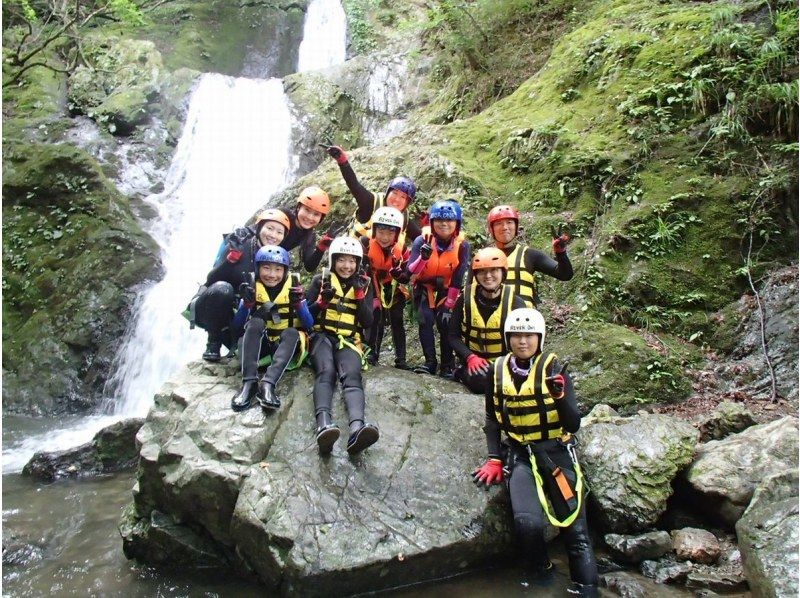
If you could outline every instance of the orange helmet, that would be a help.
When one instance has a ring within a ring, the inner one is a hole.
[[[513,219],[516,223],[518,228],[519,222],[519,213],[515,208],[509,205],[500,205],[491,209],[487,217],[487,226],[489,234],[494,238],[492,227],[493,223],[505,219]]]
[[[267,221],[272,221],[277,222],[283,225],[288,233],[291,227],[291,223],[289,217],[282,211],[278,209],[268,209],[258,214],[256,221],[256,229],[259,230],[263,223]]]
[[[472,270],[476,271],[481,269],[500,268],[506,271],[508,270],[507,257],[503,251],[494,247],[488,247],[478,251],[472,261]]]
[[[330,199],[328,195],[324,190],[317,186],[311,186],[302,190],[298,197],[298,203],[303,205],[324,215],[328,213],[330,209]]]

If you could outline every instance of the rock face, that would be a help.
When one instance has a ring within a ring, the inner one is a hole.
[[[132,418],[117,422],[98,431],[91,442],[67,450],[50,452],[37,452],[23,468],[23,473],[39,480],[50,481],[67,477],[82,477],[133,468],[139,455],[135,445],[135,436],[144,422],[144,418]]]
[[[289,373],[277,390],[284,401],[280,412],[266,415],[258,408],[237,415],[228,406],[241,381],[237,363],[209,365],[197,361],[164,387],[138,436],[141,460],[133,503],[121,525],[126,554],[151,563],[174,563],[171,554],[183,565],[195,559],[193,566],[225,563],[253,571],[270,589],[312,595],[365,592],[459,572],[506,552],[512,544],[505,490],[477,491],[468,475],[485,457],[482,403],[457,385],[388,368],[371,368],[365,379],[367,418],[380,426],[381,440],[361,455],[350,459],[346,452],[346,415],[340,399],[334,400],[334,418],[345,432],[330,457],[320,458],[316,449],[311,391],[314,375],[308,370]]]
[[[721,547],[716,537],[710,532],[704,529],[690,528],[672,531],[672,541],[678,560],[689,560],[696,563],[711,564],[717,561],[721,554]]]
[[[744,431],[720,441],[712,441],[700,446],[695,460],[685,474],[692,496],[707,513],[724,524],[731,526],[739,519],[749,504],[756,487],[768,474],[798,470],[798,419],[794,417],[785,417],[770,423],[751,427]]]
[[[638,563],[647,559],[651,560],[659,558],[672,550],[672,541],[668,532],[659,530],[636,536],[616,534],[606,534],[604,538],[606,543],[613,552],[627,562]]]
[[[719,440],[735,433],[740,432],[756,423],[754,416],[743,404],[723,400],[711,414],[698,421],[698,428],[701,434],[700,441]]]
[[[798,474],[796,466],[794,470],[767,476],[756,489],[749,507],[740,520],[736,524],[736,530],[739,541],[745,575],[755,596],[795,596],[798,592],[798,526],[800,519],[798,512]]]
[[[578,434],[585,472],[591,489],[590,498],[598,508],[599,522],[603,528],[619,532],[631,532],[640,531],[652,526],[666,509],[667,500],[672,493],[671,482],[678,473],[691,462],[698,433],[689,423],[668,416],[644,414],[629,418],[616,417],[608,407],[596,407],[585,420]]]

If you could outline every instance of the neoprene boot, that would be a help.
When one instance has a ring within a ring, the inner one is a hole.
[[[274,386],[270,383],[262,379],[260,383],[257,395],[257,399],[261,407],[265,410],[278,410],[281,406],[280,400],[275,393]]]
[[[597,585],[591,584],[581,584],[573,581],[568,589],[567,587],[567,594],[571,596],[579,596],[583,598],[595,598],[599,595]]]
[[[370,423],[365,423],[360,421],[351,422],[351,433],[348,442],[347,450],[350,455],[357,454],[375,443],[379,438],[379,431],[377,427]]]
[[[321,455],[326,455],[331,452],[335,443],[338,439],[340,435],[340,431],[332,421],[330,413],[322,412],[317,415],[317,426],[316,439],[318,446],[318,450]]]
[[[454,379],[454,363],[442,363],[439,374],[440,377],[450,380]]]
[[[206,349],[202,356],[205,361],[214,362],[219,362],[221,359],[221,355],[220,353],[222,344],[221,341],[213,340],[209,337]]]
[[[252,399],[257,391],[257,382],[254,380],[248,380],[243,382],[241,391],[236,395],[234,397],[231,402],[231,406],[234,411],[243,411],[250,408]]]

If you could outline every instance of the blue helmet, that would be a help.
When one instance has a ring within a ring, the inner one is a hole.
[[[388,195],[391,190],[395,189],[403,192],[407,194],[412,202],[414,201],[417,189],[415,183],[410,178],[403,176],[398,176],[392,179],[387,188],[386,195]]]
[[[256,273],[261,263],[272,263],[284,266],[287,272],[291,267],[291,259],[289,254],[284,248],[273,245],[265,245],[258,250],[254,258],[254,262]]]
[[[462,221],[462,209],[460,205],[457,201],[451,199],[434,202],[429,211],[429,220],[456,220],[460,228]]]

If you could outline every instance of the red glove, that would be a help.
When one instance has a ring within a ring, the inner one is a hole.
[[[482,485],[487,491],[490,485],[501,483],[504,479],[503,464],[500,459],[489,457],[484,465],[476,469],[473,473],[473,482],[480,488]]]
[[[378,296],[373,299],[373,310],[380,310],[381,308],[381,300]]]
[[[371,280],[369,276],[365,274],[362,274],[357,276],[353,282],[353,287],[355,291],[354,295],[355,299],[359,301],[364,299],[367,290],[370,284]]]
[[[298,286],[296,287],[291,287],[289,291],[289,295],[290,303],[294,309],[298,309],[301,304],[305,298],[305,292],[302,286]]]
[[[488,371],[489,367],[489,361],[481,357],[474,353],[471,353],[467,358],[467,370],[469,375],[473,376],[479,373],[484,373]]]
[[[564,390],[566,385],[565,374],[569,362],[565,362],[557,373],[551,376],[545,378],[545,382],[552,397],[557,400],[564,397]]]
[[[448,290],[447,296],[443,304],[446,309],[451,310],[455,307],[460,293],[460,289],[456,287],[450,287]]]
[[[242,256],[243,252],[236,249],[232,249],[227,252],[226,259],[229,263],[237,263]]]
[[[316,246],[317,250],[323,253],[328,250],[331,244],[334,239],[334,236],[330,236],[330,231],[324,234],[319,240]]]
[[[339,146],[329,146],[326,150],[329,156],[330,156],[336,160],[337,164],[342,165],[348,163],[348,157],[343,148]]]
[[[557,231],[555,227],[552,227],[552,237],[553,235],[552,244],[553,250],[555,254],[564,254],[567,250],[567,246],[571,239],[566,233],[562,233],[560,226]]]

